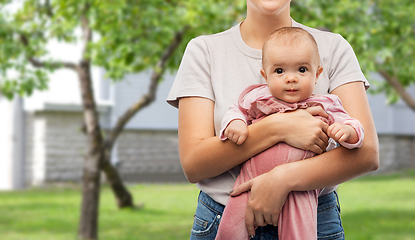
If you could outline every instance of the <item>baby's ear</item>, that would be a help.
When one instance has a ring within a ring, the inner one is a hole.
[[[322,72],[323,71],[323,67],[319,66],[318,67],[316,73],[316,82]]]
[[[262,76],[263,76],[266,81],[267,81],[267,76],[265,71],[262,67],[260,71],[260,72]]]

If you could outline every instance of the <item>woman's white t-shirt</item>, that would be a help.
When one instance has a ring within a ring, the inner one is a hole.
[[[217,137],[220,131],[222,118],[230,106],[236,102],[243,89],[252,84],[266,83],[260,73],[262,54],[261,50],[250,48],[242,39],[240,31],[240,23],[230,29],[217,34],[200,36],[191,40],[188,44],[171,90],[166,101],[173,106],[178,108],[178,102],[181,97],[202,97],[210,99],[215,102],[214,113],[214,124]],[[313,35],[317,43],[323,72],[319,77],[313,93],[319,94],[327,94],[345,83],[360,81],[368,88],[369,84],[361,70],[358,61],[350,44],[340,35],[307,27],[292,20],[292,26],[303,28]],[[198,182],[197,186],[220,204],[226,205],[231,190],[240,171],[238,166],[220,175]],[[323,194],[328,193],[335,190],[337,186],[324,189]]]

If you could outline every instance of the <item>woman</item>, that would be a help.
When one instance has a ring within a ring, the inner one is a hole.
[[[319,198],[319,207],[328,211],[318,211],[318,235],[323,239],[339,239],[344,237],[337,209],[332,206],[336,204],[335,191],[336,185],[378,168],[378,141],[365,90],[369,86],[360,69],[353,51],[346,41],[338,35],[319,31],[299,24],[290,18],[290,0],[247,0],[247,17],[242,23],[222,33],[199,37],[189,42],[173,86],[168,98],[168,102],[179,108],[179,148],[181,164],[187,179],[198,186],[201,190],[191,239],[214,239],[222,211],[239,171],[238,165],[255,155],[281,141],[298,148],[312,151],[320,155],[301,161],[282,165],[265,174],[259,176],[233,190],[233,197],[249,189],[251,193],[246,214],[246,223],[249,235],[256,236],[263,234],[270,236],[275,235],[278,216],[287,196],[290,191],[304,191],[325,188],[324,194]],[[326,133],[327,126],[312,115],[325,115],[321,108],[315,107],[284,114],[274,114],[248,127],[249,135],[245,142],[239,146],[229,141],[221,142],[218,136],[223,115],[231,104],[236,101],[240,92],[249,84],[264,83],[259,71],[261,67],[261,49],[264,42],[272,32],[282,27],[298,26],[310,32],[317,41],[324,70],[316,88],[316,93],[332,93],[339,97],[350,116],[359,120],[365,129],[365,137],[362,148],[351,150],[340,147],[324,153],[328,140]],[[262,226],[255,230],[254,226]]]

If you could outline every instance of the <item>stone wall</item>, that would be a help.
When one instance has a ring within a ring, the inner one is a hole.
[[[389,135],[380,135],[379,138],[380,167],[374,174],[388,173],[404,169],[415,168],[415,136]]]
[[[27,134],[25,169],[25,181],[27,186],[40,185],[51,182],[77,182],[81,180],[84,155],[87,150],[86,141],[86,136],[79,130],[82,122],[82,113],[78,112],[54,112],[36,112],[26,114]],[[117,165],[122,178],[127,182],[150,181],[186,181],[180,165],[178,152],[177,131],[126,130],[119,136],[118,147],[118,158],[119,162]]]
[[[77,182],[81,180],[83,161],[86,150],[86,136],[79,131],[82,120],[82,112],[63,112],[52,111],[48,112],[26,113],[26,129],[27,141],[26,145],[25,174],[26,185],[40,185],[52,182]],[[116,165],[123,179],[127,182],[155,182],[186,181],[179,162],[177,130],[125,130],[120,136],[117,145],[118,164]],[[385,173],[410,168],[415,168],[415,136],[379,135],[381,164],[379,170],[373,174]]]
[[[118,156],[120,163],[118,168],[121,173],[124,180],[133,182],[138,181],[186,181],[180,165],[178,149],[178,145],[177,130],[173,131],[139,130],[127,130],[122,133],[118,142]]]
[[[80,128],[82,121],[82,113],[78,112],[35,112],[26,114],[26,120],[27,124],[26,131],[27,140],[26,147],[26,174],[25,179],[27,185],[41,185],[48,182],[57,182],[80,181],[82,175],[83,157],[86,151],[86,139],[85,134],[81,133]]]

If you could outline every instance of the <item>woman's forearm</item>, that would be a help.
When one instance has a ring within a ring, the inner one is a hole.
[[[185,174],[188,180],[193,183],[200,181],[204,179],[216,176],[242,163],[254,155],[268,148],[282,140],[278,135],[272,132],[279,127],[270,125],[270,121],[262,121],[248,126],[249,136],[242,145],[238,145],[228,140],[222,141],[216,136],[214,136],[213,117],[213,111],[214,103],[210,100],[203,98],[184,98],[179,101],[179,148],[181,164]],[[272,123],[275,123],[275,118]]]
[[[312,158],[279,166],[273,170],[278,179],[282,178],[281,182],[288,185],[287,189],[294,191],[307,191],[315,189],[325,188],[339,184],[362,175],[368,172],[376,170],[378,167],[378,152],[376,146],[370,145],[366,142],[361,148],[351,150],[341,147],[335,149],[324,154],[319,155]]]
[[[242,145],[238,145],[230,141],[221,141],[215,134],[213,122],[214,102],[206,98],[190,97],[188,98],[182,98],[179,103],[179,150],[182,167],[187,178],[191,182],[197,182],[207,178],[216,176],[244,162],[253,156],[265,150],[279,142],[283,141],[290,145],[298,148],[312,151],[316,153],[322,153],[327,145],[328,138],[325,132],[327,129],[327,125],[317,118],[312,117],[316,115],[327,117],[327,113],[324,112],[321,107],[311,107],[305,110],[299,110],[291,112],[273,114],[255,123],[248,126],[248,136],[246,140]]]
[[[200,140],[185,154],[180,154],[182,165],[185,170],[186,176],[190,182],[195,183],[204,179],[216,176],[244,162],[251,157],[275,144],[270,141],[266,141],[266,137],[255,141],[255,137],[248,137],[246,141],[241,145],[231,142],[230,140],[222,141],[217,137],[212,137]],[[259,136],[254,134],[254,125],[248,129],[252,136]]]

